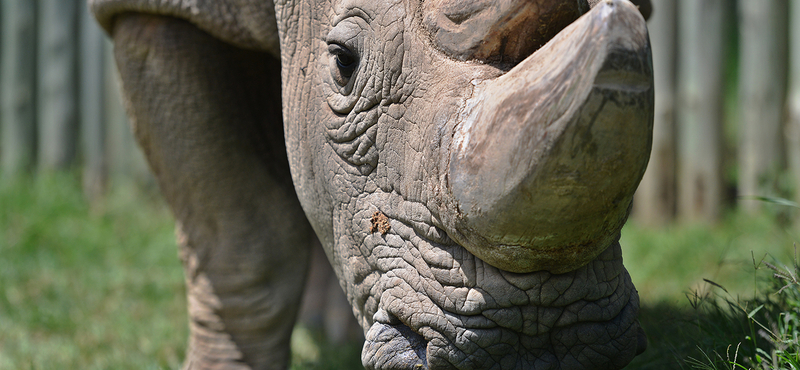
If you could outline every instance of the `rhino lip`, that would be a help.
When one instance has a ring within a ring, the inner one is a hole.
[[[380,320],[376,320],[367,333],[362,353],[362,363],[365,368],[371,370],[397,370],[428,369],[427,360],[427,350],[428,342],[420,335],[404,324],[400,323],[398,319],[381,308],[374,316],[380,316]]]

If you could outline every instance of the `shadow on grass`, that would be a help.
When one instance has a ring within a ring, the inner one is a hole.
[[[639,320],[648,337],[648,348],[644,353],[636,357],[626,369],[690,369],[684,362],[686,355],[697,351],[697,341],[700,337],[698,328],[690,319],[695,313],[691,307],[673,305],[663,303],[653,306],[644,306],[640,308]]]
[[[297,324],[293,332],[292,339],[292,364],[289,370],[324,370],[347,369],[363,369],[361,364],[360,355],[363,341],[348,341],[341,343],[331,343],[326,340],[324,333],[320,330],[311,330],[300,324]]]

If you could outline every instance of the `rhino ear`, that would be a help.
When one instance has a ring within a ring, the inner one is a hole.
[[[159,1],[143,0],[88,0],[93,14],[107,33],[111,34],[117,17],[126,13],[135,13],[154,14],[182,19],[191,23],[201,30],[222,41],[241,48],[268,52],[276,58],[280,58],[279,37],[273,0],[233,0],[193,1],[191,6],[186,6],[184,0],[163,0]]]

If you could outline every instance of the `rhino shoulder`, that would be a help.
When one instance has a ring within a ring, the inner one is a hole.
[[[100,24],[108,33],[112,33],[115,21],[118,16],[127,13],[143,13],[178,18],[189,22],[216,38],[239,47],[269,52],[279,58],[278,30],[276,23],[275,12],[272,0],[89,0],[90,9]]]

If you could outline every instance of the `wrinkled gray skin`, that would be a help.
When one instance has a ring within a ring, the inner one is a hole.
[[[645,348],[646,341],[637,321],[638,296],[620,257],[619,234],[649,154],[653,113],[652,72],[646,26],[634,6],[622,0],[572,2],[581,16],[542,47],[525,44],[529,38],[509,39],[525,22],[512,22],[507,14],[519,14],[509,1],[496,4],[447,0],[331,0],[327,1],[201,0],[90,0],[95,16],[115,41],[115,51],[132,126],[177,220],[180,251],[186,272],[191,334],[185,368],[286,368],[289,357],[288,344],[306,272],[311,228],[317,233],[366,334],[362,363],[370,369],[619,369]]]

